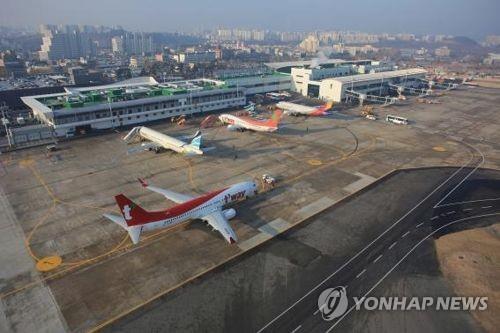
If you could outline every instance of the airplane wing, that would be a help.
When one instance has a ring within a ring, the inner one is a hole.
[[[138,146],[133,147],[128,149],[127,152],[127,154],[133,154],[142,151],[159,148],[163,148],[162,146],[152,142],[147,142],[149,143],[144,143]]]
[[[235,233],[229,224],[227,219],[225,218],[220,210],[211,213],[201,218],[205,221],[215,230],[221,233],[222,236],[231,244],[235,243],[237,240]]]
[[[150,185],[142,179],[138,178],[140,179],[138,179],[142,186],[151,191],[161,194],[166,198],[176,203],[182,203],[190,200],[194,198],[191,196],[175,192],[170,190],[164,189]]]
[[[125,219],[122,217],[111,214],[106,213],[102,215],[120,226],[125,229],[127,228],[127,225]]]
[[[200,130],[197,130],[194,134],[190,135],[186,135],[178,137],[179,140],[186,140],[190,141],[195,138],[201,135],[202,134]]]

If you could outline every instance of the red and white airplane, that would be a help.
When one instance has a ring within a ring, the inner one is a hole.
[[[228,124],[227,128],[230,130],[242,130],[240,131],[249,130],[263,132],[273,132],[278,130],[278,126],[283,112],[280,108],[274,111],[274,112],[271,118],[266,120],[259,120],[251,117],[245,116],[237,116],[229,114],[223,114],[219,116],[220,121],[224,124]]]
[[[279,108],[283,109],[286,115],[299,116],[297,115],[314,116],[324,116],[328,115],[328,111],[332,108],[333,104],[331,101],[323,105],[314,107],[288,102],[280,102],[275,105]]]
[[[179,204],[166,210],[150,212],[145,210],[122,194],[115,196],[116,201],[123,216],[118,216],[110,214],[104,214],[102,215],[117,224],[128,232],[131,239],[134,244],[138,243],[141,232],[167,227],[170,227],[188,220],[199,219],[203,220],[209,224],[213,229],[221,233],[225,240],[231,244],[237,242],[237,236],[227,221],[235,216],[236,212],[233,208],[223,209],[223,207],[230,204],[253,196],[257,194],[257,185],[253,182],[244,182],[238,183],[226,188],[208,193],[198,197],[193,197],[168,190],[149,185],[143,180],[139,179],[143,187],[147,189],[161,194],[168,199]]]

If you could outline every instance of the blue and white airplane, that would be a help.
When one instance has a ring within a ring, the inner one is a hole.
[[[163,149],[170,150],[187,155],[202,155],[207,149],[202,149],[202,135],[200,131],[197,131],[193,136],[181,138],[175,138],[154,130],[150,128],[142,126],[134,127],[134,128],[122,139],[128,143],[133,138],[138,136],[151,142],[143,143],[138,147],[135,147],[128,150],[128,153],[133,153],[142,150],[146,150],[158,152]],[[190,140],[190,142],[183,141],[182,139]]]

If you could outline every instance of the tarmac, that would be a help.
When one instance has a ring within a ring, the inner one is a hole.
[[[172,330],[186,332],[212,331],[221,332],[324,332],[334,327],[332,331],[407,332],[481,332],[481,327],[467,311],[379,311],[353,310],[344,318],[331,321],[324,320],[318,310],[318,298],[321,292],[330,287],[345,286],[351,306],[355,306],[352,297],[373,296],[418,297],[455,296],[454,292],[440,271],[433,244],[436,231],[453,221],[464,219],[456,228],[444,228],[440,236],[449,232],[488,225],[497,222],[500,215],[500,200],[490,201],[486,210],[484,198],[489,196],[488,189],[471,185],[477,180],[489,181],[495,184],[496,195],[500,194],[500,172],[480,169],[470,180],[464,193],[474,202],[433,207],[453,186],[448,186],[471,171],[465,168],[463,174],[455,168],[425,168],[406,171],[396,171],[362,191],[323,211],[310,220],[270,241],[256,251],[252,251],[199,280],[160,298],[141,309],[126,316],[106,327],[105,332],[135,332],[141,330],[153,332]],[[450,181],[433,193],[434,189],[446,180]],[[420,201],[418,208],[405,216]],[[412,191],[405,191],[411,185]],[[450,203],[457,199],[450,197]]]
[[[326,118],[285,117],[280,132],[271,134],[229,132],[223,126],[204,130],[205,144],[216,148],[202,157],[188,158],[168,152],[157,154],[143,152],[129,155],[122,139],[126,130],[59,143],[59,151],[48,154],[40,147],[0,155],[0,209],[7,218],[2,221],[1,265],[9,268],[2,271],[0,290],[1,307],[0,326],[14,332],[30,331],[35,325],[39,332],[84,332],[102,328],[169,293],[224,268],[227,263],[237,262],[246,255],[260,251],[260,245],[281,237],[281,233],[305,222],[314,226],[315,216],[395,169],[441,166],[457,167],[465,165],[498,168],[500,133],[495,115],[500,99],[496,90],[466,87],[439,97],[441,104],[410,104],[379,109],[379,120],[371,121],[358,116],[359,108],[344,109],[339,115]],[[139,244],[134,247],[123,230],[102,217],[103,212],[117,213],[113,197],[119,193],[124,193],[145,208],[153,210],[173,205],[159,195],[145,191],[135,179],[141,177],[158,186],[194,195],[249,179],[259,180],[264,172],[278,178],[277,187],[270,189],[263,186],[258,196],[235,206],[237,217],[230,221],[240,240],[235,246],[228,246],[219,235],[197,221],[143,235]],[[193,119],[185,126],[155,124],[150,126],[173,136],[194,133],[198,119]],[[386,113],[402,115],[410,118],[410,126],[399,126],[386,123],[382,118]],[[304,250],[295,260],[303,266],[315,258],[315,251]],[[45,258],[55,256],[62,258],[60,266]],[[350,212],[352,220],[357,218],[355,210]],[[349,245],[340,237],[337,243]],[[354,237],[351,246],[359,245]],[[354,231],[348,228],[343,235]]]

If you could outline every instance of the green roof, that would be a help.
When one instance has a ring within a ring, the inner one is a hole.
[[[214,83],[206,81],[202,81],[196,84],[191,81],[185,81],[192,83],[180,84],[176,87],[168,84],[146,85],[141,85],[126,87],[99,88],[87,90],[80,90],[57,96],[39,97],[38,101],[50,108],[54,109],[71,108],[77,108],[99,104],[140,99],[161,96],[167,96],[185,94],[189,92],[191,87],[196,91],[202,90],[224,89],[228,88],[227,84],[218,85]]]

